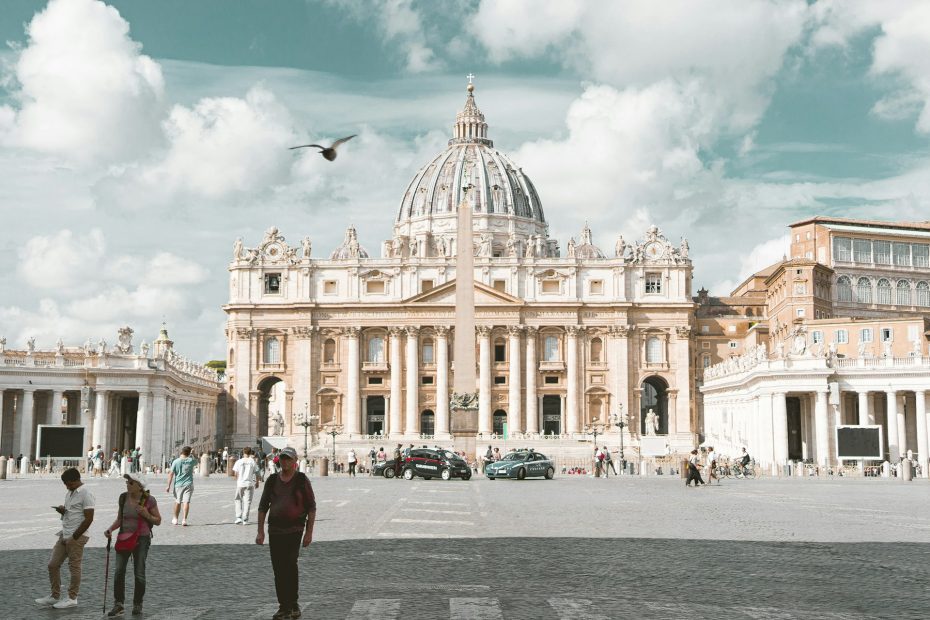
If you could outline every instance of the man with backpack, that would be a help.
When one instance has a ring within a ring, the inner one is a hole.
[[[299,591],[298,567],[297,562],[301,548],[311,545],[316,512],[315,496],[309,480],[305,474],[297,471],[297,456],[294,448],[286,447],[278,453],[281,472],[270,475],[266,483],[259,503],[257,545],[263,545],[265,540],[265,521],[267,515],[269,546],[279,608],[272,620],[283,620],[301,617],[301,611],[298,603]]]

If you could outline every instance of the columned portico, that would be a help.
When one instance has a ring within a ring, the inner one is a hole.
[[[434,434],[436,438],[443,439],[448,437],[450,425],[449,392],[448,327],[438,325],[435,329],[436,335],[436,357],[437,365],[436,388],[436,413]]]
[[[390,327],[389,331],[390,339],[390,391],[389,414],[389,431],[392,438],[402,435],[403,426],[401,414],[402,408],[402,378],[403,356],[401,341],[402,330],[398,327]]]
[[[491,367],[490,326],[476,326],[479,344],[479,406],[478,417],[479,433],[486,434],[492,434],[491,405]],[[459,369],[459,372],[469,372],[469,369]]]
[[[419,342],[418,337],[420,328],[414,327],[406,327],[407,336],[406,351],[406,409],[405,432],[407,436],[419,435],[419,383]]]
[[[539,402],[542,396],[537,396],[537,370],[538,366],[536,350],[536,342],[538,334],[538,329],[534,327],[526,327],[526,398],[525,402],[526,412],[526,433],[535,434],[539,432]]]
[[[509,372],[508,421],[510,432],[523,432],[523,427],[521,416],[521,353],[521,340],[522,326],[509,326]]]

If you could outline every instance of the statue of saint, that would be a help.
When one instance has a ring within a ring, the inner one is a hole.
[[[31,354],[35,351],[35,337],[29,337],[26,342],[27,346],[27,351],[30,355]]]
[[[241,258],[243,249],[243,245],[242,238],[238,237],[234,243],[233,256],[233,260],[237,261]]]
[[[658,433],[659,425],[658,416],[651,407],[645,417],[645,431],[647,436],[653,436]]]
[[[302,242],[303,256],[304,258],[308,258],[311,256],[312,244],[311,240],[309,236],[303,238]]]
[[[272,428],[272,436],[282,436],[284,433],[284,421],[283,417],[280,412],[276,412],[271,416]]]
[[[689,257],[689,246],[688,242],[686,238],[682,238],[682,241],[680,247],[679,253],[681,258],[685,259]]]
[[[615,256],[621,258],[625,256],[627,245],[621,234],[618,238],[615,247]]]
[[[568,242],[567,247],[567,258],[575,258],[575,251],[576,243],[573,237],[571,237]]]

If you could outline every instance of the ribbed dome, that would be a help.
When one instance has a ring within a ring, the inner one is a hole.
[[[487,138],[487,124],[473,97],[473,85],[469,84],[468,95],[463,110],[457,114],[453,135],[448,144],[448,148],[420,169],[406,190],[397,217],[397,225],[412,219],[453,213],[459,204],[465,199],[478,217],[483,214],[517,217],[545,224],[541,203],[536,190],[531,181],[510,158],[493,148],[493,142]]]
[[[363,258],[369,258],[368,252],[358,243],[356,229],[351,225],[347,228],[344,240],[330,255],[330,260],[343,260]]]
[[[581,234],[581,241],[574,250],[575,257],[585,259],[602,259],[607,258],[602,250],[593,244],[591,230],[586,222]]]

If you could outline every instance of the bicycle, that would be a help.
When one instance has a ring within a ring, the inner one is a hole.
[[[755,478],[755,473],[754,469],[751,464],[747,465],[743,465],[737,461],[734,461],[730,468],[734,471],[733,476],[737,478]]]
[[[729,464],[724,463],[722,464],[718,464],[714,471],[715,475],[718,479],[728,478],[733,476],[733,473]]]

